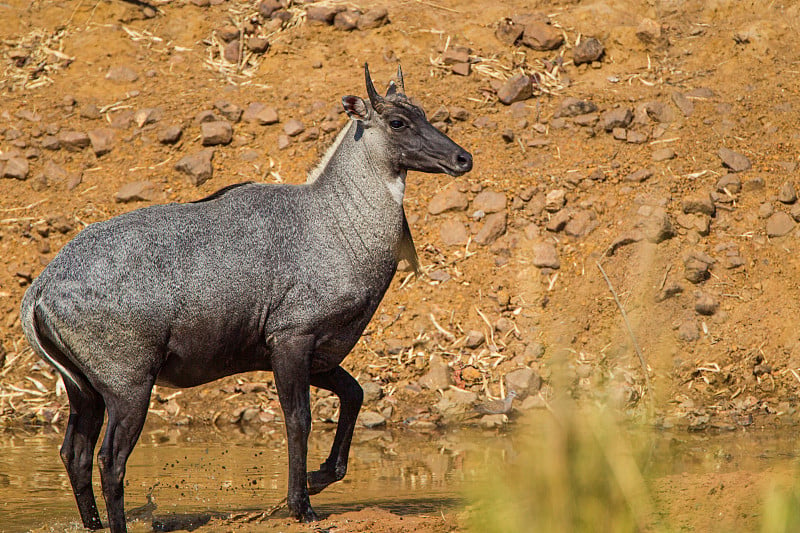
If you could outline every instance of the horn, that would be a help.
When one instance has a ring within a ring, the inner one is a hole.
[[[398,67],[397,71],[396,80],[397,85],[401,94],[405,94],[404,86],[404,82],[402,70],[400,65],[398,62]]]
[[[367,63],[365,61],[365,73],[367,93],[373,109],[379,113],[383,112],[384,105],[384,101],[382,97],[378,94],[372,82]]]

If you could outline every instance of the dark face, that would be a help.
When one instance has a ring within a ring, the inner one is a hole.
[[[382,111],[377,118],[375,126],[383,129],[390,148],[390,152],[397,155],[397,164],[404,170],[412,170],[430,173],[446,173],[453,176],[460,176],[472,169],[472,156],[429,122],[420,108],[412,104],[402,95],[385,98]]]
[[[430,173],[446,173],[453,176],[460,176],[472,169],[472,155],[452,141],[449,137],[431,125],[421,108],[411,103],[403,92],[403,83],[402,72],[398,68],[398,86],[392,82],[385,97],[378,95],[373,86],[368,70],[365,64],[365,73],[369,102],[355,96],[344,96],[343,103],[345,110],[351,118],[360,122],[366,127],[378,132],[388,151],[394,159],[394,167],[400,171],[412,170]]]

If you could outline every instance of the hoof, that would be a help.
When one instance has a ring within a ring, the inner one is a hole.
[[[307,473],[307,481],[308,491],[310,495],[318,494],[319,493],[332,483],[337,481],[340,479],[332,472],[324,470],[319,470]]]

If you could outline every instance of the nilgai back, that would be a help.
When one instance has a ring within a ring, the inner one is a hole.
[[[303,185],[245,184],[230,186],[198,202],[145,207],[88,227],[67,244],[28,289],[22,301],[21,321],[33,349],[61,373],[70,400],[70,414],[61,453],[84,525],[90,529],[102,528],[90,480],[94,451],[106,411],[109,420],[98,458],[110,529],[115,533],[126,531],[123,490],[126,461],[142,430],[154,384],[187,388],[237,373],[255,370],[272,370],[285,421],[289,455],[288,506],[292,515],[306,522],[318,519],[308,497],[345,476],[351,438],[363,395],[359,384],[339,365],[360,337],[391,282],[401,256],[417,260],[402,205],[407,170],[460,175],[472,169],[472,156],[427,122],[424,112],[405,97],[401,70],[384,98],[376,92],[365,64],[368,101],[353,95],[341,99],[350,120]],[[330,456],[316,471],[306,473],[306,451],[310,426],[309,385],[329,389],[341,399],[340,418]]]

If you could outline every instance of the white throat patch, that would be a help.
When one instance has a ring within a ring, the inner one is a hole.
[[[404,171],[385,183],[392,197],[398,204],[402,206],[403,202],[405,188],[405,184],[406,172]]]

